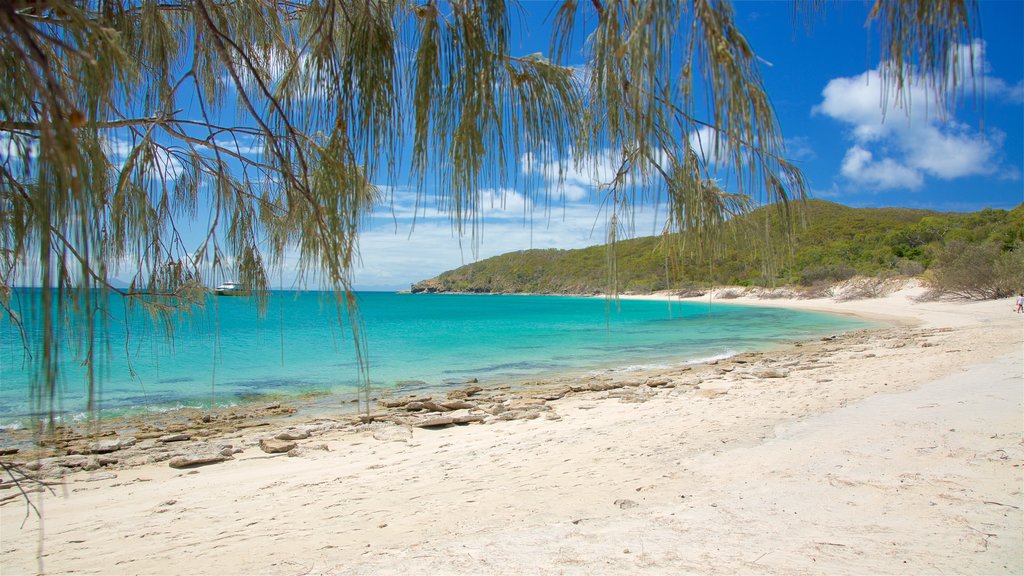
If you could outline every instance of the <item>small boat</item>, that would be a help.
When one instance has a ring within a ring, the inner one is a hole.
[[[226,281],[214,289],[215,294],[219,296],[247,296],[251,294],[251,292],[235,282],[231,281]]]

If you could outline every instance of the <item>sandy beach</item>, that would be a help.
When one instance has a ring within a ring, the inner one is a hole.
[[[212,465],[172,469],[166,460],[130,466],[69,471],[52,491],[30,493],[42,520],[18,497],[0,505],[0,573],[5,574],[273,574],[1024,574],[1024,315],[1012,313],[1010,300],[978,302],[918,301],[924,289],[911,286],[881,298],[854,301],[735,298],[728,303],[813,309],[880,320],[886,326],[703,365],[604,377],[601,386],[556,382],[506,398],[503,410],[532,416],[504,419],[489,413],[484,423],[421,428],[383,418],[360,425],[332,426],[319,422],[287,422],[217,437],[231,457]],[[299,433],[291,453],[267,454],[258,443],[289,428]],[[17,489],[6,485],[0,496],[9,497]]]

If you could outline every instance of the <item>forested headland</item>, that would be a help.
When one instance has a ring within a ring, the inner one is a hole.
[[[686,233],[621,240],[612,246],[600,245],[574,250],[538,249],[512,252],[466,265],[412,285],[412,292],[525,293],[554,294],[645,293],[664,290],[693,290],[715,285],[779,287],[797,285],[811,288],[862,276],[877,278],[897,276],[923,276],[935,289],[971,298],[995,298],[1020,290],[1024,281],[1024,203],[1011,210],[987,209],[970,213],[952,213],[906,208],[853,208],[822,200],[802,202],[798,219],[788,218],[784,206],[766,206],[726,223],[718,242],[701,250],[701,239]]]

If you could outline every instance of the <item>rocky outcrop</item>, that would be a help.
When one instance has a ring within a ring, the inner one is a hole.
[[[446,292],[446,288],[437,278],[431,278],[433,279],[424,280],[411,285],[410,292],[414,294],[425,294]]]

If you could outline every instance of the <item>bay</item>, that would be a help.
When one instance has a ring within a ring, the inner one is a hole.
[[[253,298],[209,296],[204,307],[172,321],[173,337],[137,308],[128,314],[117,296],[112,297],[110,317],[101,333],[99,416],[104,417],[164,411],[185,407],[222,407],[274,399],[297,400],[319,397],[318,404],[345,403],[356,397],[359,385],[368,379],[374,395],[390,390],[436,389],[476,380],[483,384],[510,384],[558,375],[667,366],[732,355],[871,326],[866,322],[848,317],[759,306],[553,296],[414,294],[375,292],[358,293],[358,338],[352,333],[353,319],[338,311],[328,293],[272,292],[263,316]],[[30,389],[36,373],[17,326],[5,315],[0,325],[0,427],[15,428],[27,425],[35,409]],[[63,419],[77,420],[87,417],[86,372],[74,348],[83,327],[73,322],[64,331],[58,382],[59,410]],[[30,352],[40,330],[32,312],[32,290],[21,288],[22,316]]]

